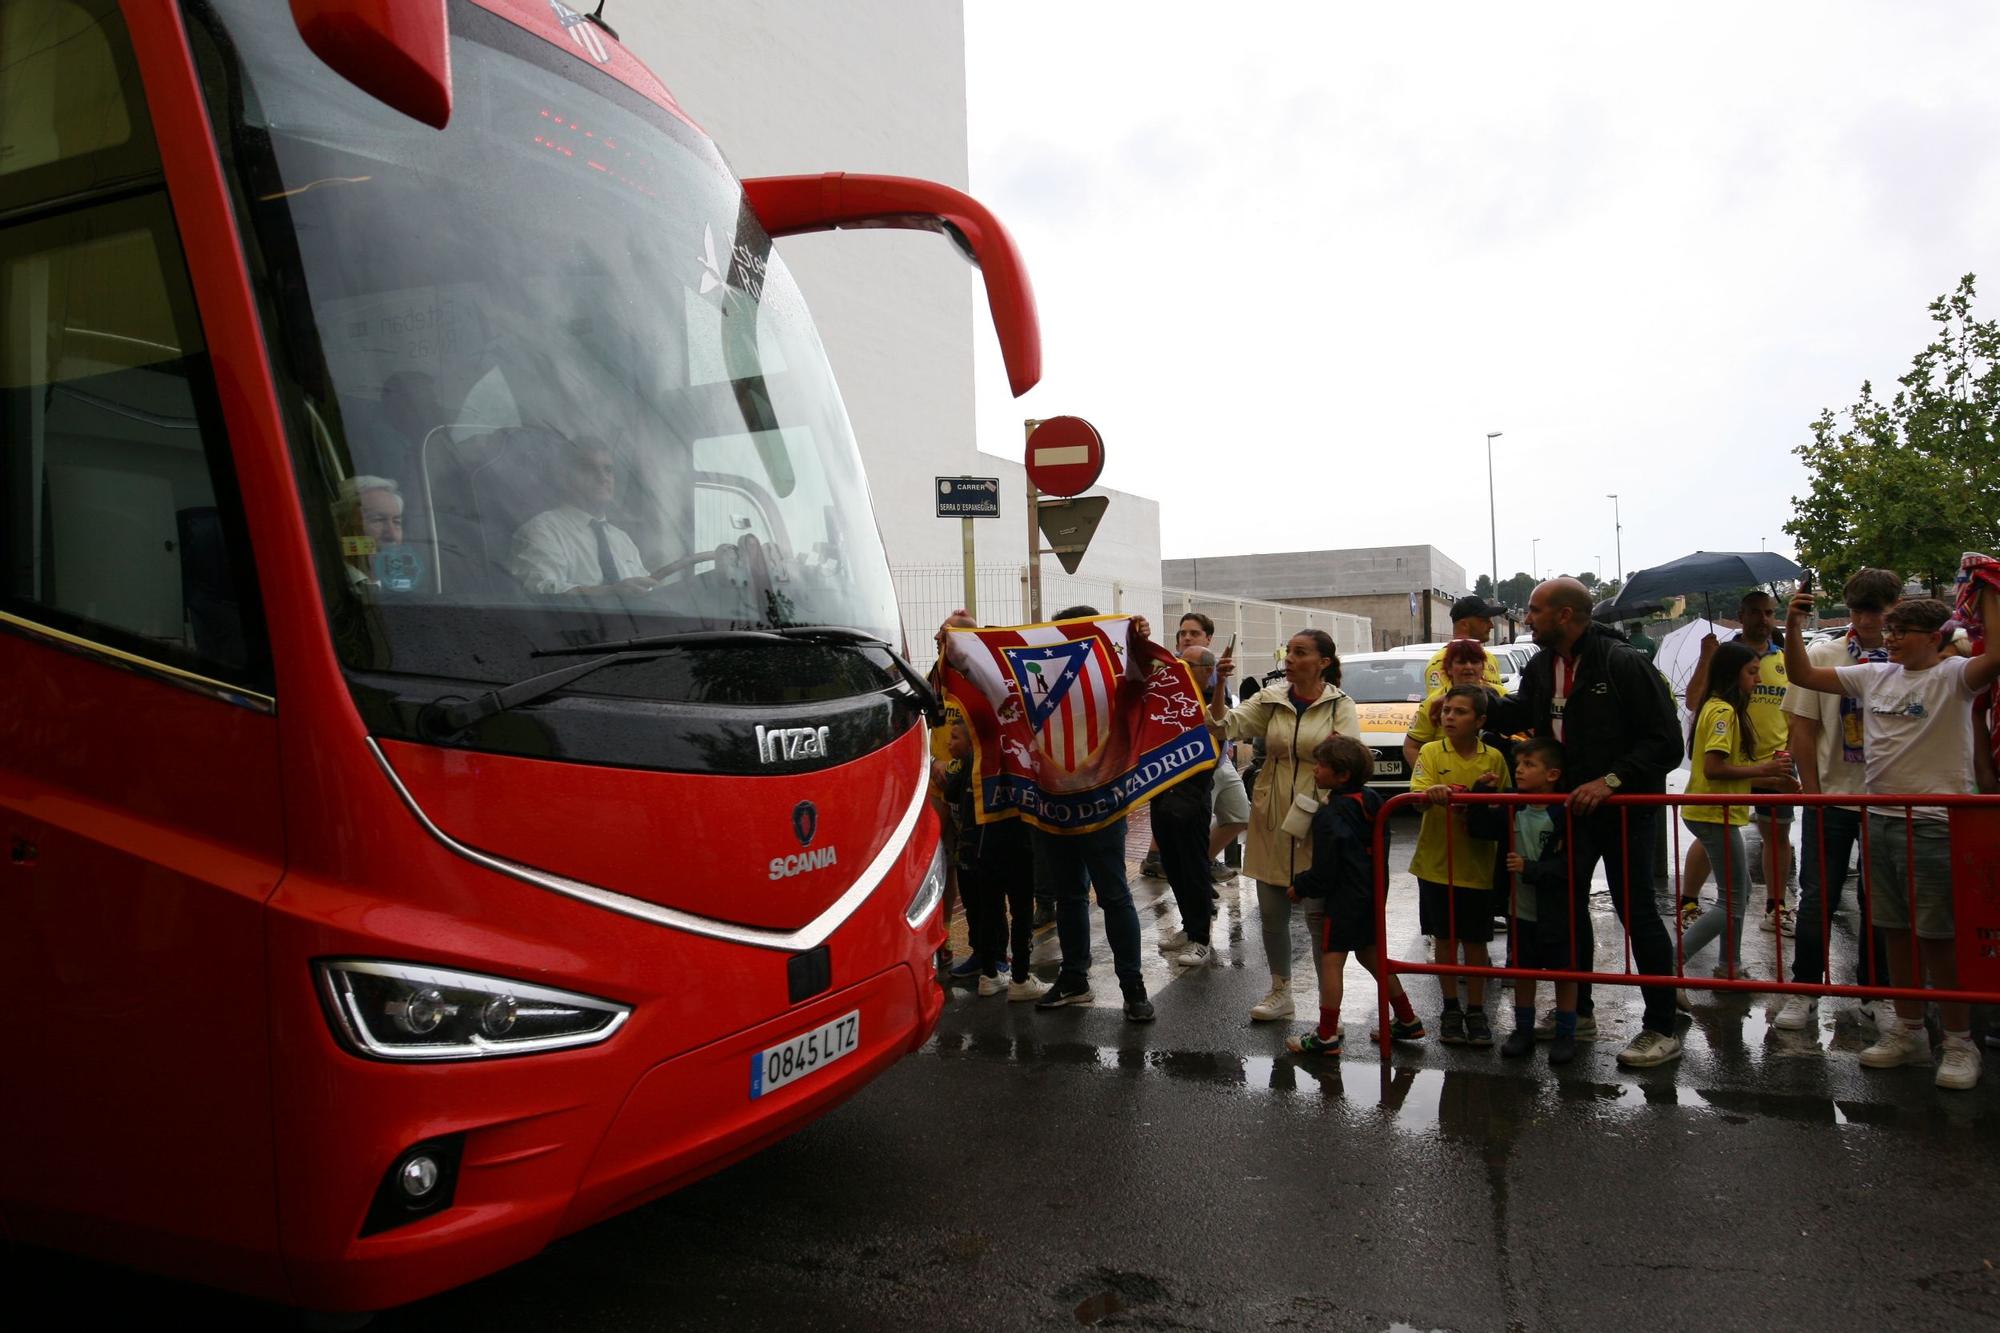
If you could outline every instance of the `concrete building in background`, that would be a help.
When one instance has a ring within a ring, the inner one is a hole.
[[[1171,587],[1335,610],[1370,618],[1376,649],[1449,637],[1451,602],[1471,589],[1463,567],[1430,545],[1403,546],[1171,559],[1162,561],[1162,582]]]
[[[1021,619],[1021,576],[1027,548],[1022,438],[975,440],[973,340],[994,338],[977,275],[943,237],[919,232],[861,230],[786,238],[778,246],[811,306],[858,437],[913,651],[927,661],[931,629],[962,601],[960,522],[935,518],[934,477],[948,475],[999,476],[1003,516],[976,522],[980,619],[1001,624]],[[806,4],[791,0],[735,0],[721,5],[679,0],[612,0],[605,16],[745,176],[849,171],[915,176],[970,188],[963,6],[931,0]],[[1100,489],[1112,502],[1076,577],[1066,576],[1052,557],[1043,562],[1044,610],[1078,600],[1160,616],[1158,502]],[[1032,391],[1021,403],[1021,416],[1090,415],[1090,403],[1044,402]]]

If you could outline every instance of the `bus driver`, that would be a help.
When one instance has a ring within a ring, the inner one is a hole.
[[[565,441],[553,468],[564,503],[528,519],[513,535],[508,569],[529,592],[538,594],[646,592],[655,587],[668,568],[651,574],[631,537],[606,517],[616,491],[616,468],[609,448],[597,440]]]

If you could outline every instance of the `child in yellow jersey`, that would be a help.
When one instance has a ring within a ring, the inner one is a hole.
[[[1755,742],[1748,709],[1759,676],[1759,659],[1753,649],[1733,641],[1717,647],[1689,735],[1690,775],[1687,794],[1747,794],[1754,781],[1789,773],[1789,759],[1753,760]],[[1740,940],[1751,881],[1749,862],[1742,829],[1749,819],[1747,806],[1697,804],[1684,807],[1685,824],[1705,849],[1722,888],[1715,905],[1685,929],[1681,943],[1683,965],[1727,929],[1728,941],[1723,963],[1713,975],[1738,977]]]
[[[1461,945],[1466,965],[1487,967],[1495,913],[1492,889],[1498,842],[1470,836],[1465,809],[1447,808],[1452,792],[1505,790],[1510,784],[1505,756],[1479,739],[1488,704],[1487,691],[1477,686],[1454,686],[1446,692],[1438,714],[1443,737],[1423,746],[1412,774],[1411,790],[1426,792],[1430,805],[1425,811],[1411,868],[1419,881],[1421,930],[1435,939],[1435,960],[1440,964],[1457,963]],[[1491,1045],[1494,1037],[1484,1009],[1485,977],[1467,976],[1467,1007],[1460,1011],[1457,975],[1440,975],[1444,998],[1440,1040],[1449,1044]]]
[[[1447,644],[1439,656],[1444,677],[1442,684],[1427,687],[1431,692],[1414,714],[1403,745],[1406,771],[1413,771],[1422,747],[1441,735],[1438,719],[1445,691],[1453,686],[1490,684],[1486,677],[1488,659],[1483,645],[1474,640],[1460,639]]]

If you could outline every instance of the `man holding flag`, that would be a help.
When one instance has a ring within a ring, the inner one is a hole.
[[[1033,828],[1038,886],[1055,897],[1062,962],[1056,984],[1036,1003],[1039,1009],[1091,1004],[1089,893],[1096,890],[1129,1022],[1150,1022],[1154,1016],[1141,969],[1141,934],[1126,875],[1125,832],[1128,811],[1179,782],[1214,768],[1216,749],[1203,720],[1201,694],[1185,664],[1150,640],[1150,625],[1143,617],[1103,616],[1089,606],[1060,611],[1052,624],[949,632],[940,677],[948,696],[965,713],[972,739],[976,818],[982,823],[1017,817]]]

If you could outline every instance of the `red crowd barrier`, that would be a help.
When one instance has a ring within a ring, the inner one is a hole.
[[[1886,810],[1904,814],[1907,919],[1917,921],[1914,827],[1907,816],[1917,808],[1946,809],[1949,829],[1958,979],[1957,989],[1797,982],[1786,980],[1785,933],[1772,932],[1778,959],[1771,979],[1702,975],[1685,975],[1679,912],[1674,909],[1669,931],[1674,945],[1675,972],[1662,975],[1634,971],[1630,912],[1620,911],[1624,970],[1619,972],[1521,967],[1497,966],[1396,959],[1391,952],[1388,920],[1390,815],[1400,809],[1428,805],[1427,792],[1400,793],[1384,804],[1375,826],[1376,930],[1381,965],[1378,978],[1378,1044],[1384,1064],[1391,1060],[1389,982],[1395,974],[1479,976],[1506,982],[1525,979],[1807,995],[2000,1004],[2000,795],[1863,795],[1819,793],[1637,794],[1610,797],[1604,806],[1620,813],[1618,851],[1626,867],[1632,864],[1630,813],[1634,808],[1661,807],[1673,826],[1667,884],[1679,888],[1684,842],[1678,810],[1695,806],[1753,806],[1753,821],[1766,830],[1766,857],[1778,820],[1755,810],[1836,806],[1863,810],[1858,841],[1860,864],[1853,873],[1864,918],[1858,938],[1865,954],[1872,946],[1874,893],[1881,888],[1869,879],[1871,832],[1867,811]],[[1574,848],[1577,817],[1566,796],[1453,791],[1444,807],[1545,805],[1557,808],[1556,818],[1567,821],[1565,847]],[[1798,852],[1819,857],[1821,960],[1830,978],[1831,904],[1824,822],[1820,820],[1818,846]],[[1566,909],[1571,931],[1571,957],[1575,956],[1578,911],[1587,912],[1591,881],[1578,882],[1572,873]],[[1733,868],[1726,862],[1710,868],[1724,912],[1733,912]],[[1512,877],[1496,878],[1495,893],[1504,893],[1508,920],[1517,918]],[[1923,976],[1916,933],[1911,929],[1908,944],[1914,978]],[[1447,839],[1447,878],[1452,880],[1457,837]],[[1455,894],[1447,892],[1448,929],[1455,928]],[[1505,852],[1514,850],[1512,814],[1506,820]],[[1654,903],[1639,906],[1659,914],[1660,883],[1653,884]],[[1718,965],[1726,965],[1729,949],[1717,938]],[[1734,918],[1725,918],[1725,937],[1735,935]],[[1656,848],[1638,849],[1650,866]]]

